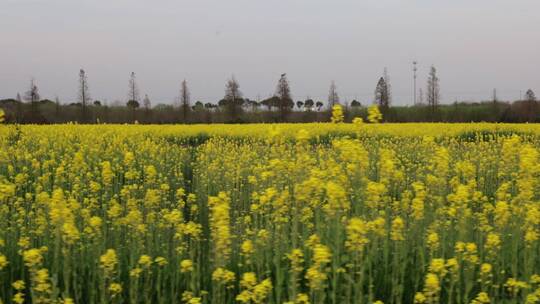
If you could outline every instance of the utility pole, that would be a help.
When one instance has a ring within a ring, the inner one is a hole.
[[[417,60],[413,61],[413,74],[414,90],[413,88],[414,96],[414,105],[418,104],[417,103],[416,83],[417,78]]]

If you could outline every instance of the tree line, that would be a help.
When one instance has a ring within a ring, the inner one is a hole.
[[[81,68],[79,75],[77,100],[70,103],[61,103],[59,99],[41,99],[36,81],[32,79],[28,88],[23,97],[19,94],[14,98],[0,100],[0,107],[4,110],[6,123],[34,123],[38,124],[74,122],[87,124],[96,123],[141,123],[150,124],[179,123],[258,123],[281,122],[326,122],[331,120],[331,109],[336,105],[342,106],[345,121],[351,121],[356,117],[367,118],[367,107],[354,99],[350,103],[341,101],[334,80],[330,85],[327,101],[309,99],[293,101],[290,84],[285,73],[279,77],[274,95],[262,100],[255,100],[245,97],[240,89],[240,85],[234,76],[226,81],[224,97],[216,102],[192,101],[190,91],[186,79],[181,82],[178,97],[174,104],[161,104],[153,105],[148,95],[141,96],[137,83],[136,74],[131,73],[128,83],[128,92],[125,104],[107,104],[91,97],[87,73]],[[411,106],[393,106],[390,80],[386,68],[376,84],[373,101],[378,107],[386,122],[540,122],[540,110],[533,90],[528,90],[522,100],[512,102],[498,101],[495,90],[492,100],[474,103],[466,102],[458,102],[444,105],[440,103],[440,86],[436,68],[432,66],[428,75],[425,94],[420,88],[418,102]]]

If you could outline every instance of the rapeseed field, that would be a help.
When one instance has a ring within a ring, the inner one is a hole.
[[[540,303],[540,127],[533,125],[469,124],[368,124],[358,120],[348,125],[335,118],[333,124],[147,126],[143,125],[112,125],[0,126],[0,303],[336,303]]]

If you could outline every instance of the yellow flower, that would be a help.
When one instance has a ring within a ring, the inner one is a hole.
[[[291,269],[296,272],[301,272],[303,269],[302,264],[304,260],[303,257],[304,256],[301,250],[299,249],[294,249],[290,252],[292,253],[287,254],[287,258],[291,261]]]
[[[485,275],[489,275],[491,273],[492,269],[492,265],[488,263],[483,263],[480,268],[481,273]]]
[[[415,295],[414,299],[414,303],[417,304],[421,304],[426,303],[426,296],[421,292],[417,292]]]
[[[4,122],[5,117],[5,113],[3,109],[1,107],[0,110],[0,123]]]
[[[359,252],[363,251],[365,245],[369,243],[369,239],[366,237],[368,230],[367,224],[361,219],[354,217],[356,218],[351,218],[346,228],[347,234],[347,239],[345,245],[347,248],[353,251]]]
[[[400,217],[396,217],[392,222],[392,229],[390,235],[391,235],[391,239],[395,241],[401,241],[405,240],[403,233],[403,230],[405,225],[403,219]]]
[[[332,107],[332,113],[331,122],[334,123],[342,123],[344,119],[343,109],[341,105],[337,104]]]
[[[64,241],[68,244],[72,244],[78,240],[79,240],[80,236],[79,230],[77,228],[73,222],[67,222],[62,225],[63,237]]]
[[[193,297],[186,303],[189,304],[200,304],[202,303],[202,299],[199,297]]]
[[[25,250],[23,253],[23,261],[27,267],[31,267],[42,264],[43,258],[40,249],[32,248],[34,249]]]
[[[305,143],[310,139],[310,135],[309,132],[304,129],[301,129],[297,132],[296,139],[299,143]],[[256,178],[254,177],[252,177],[252,180],[256,180]]]
[[[363,119],[360,117],[355,117],[352,121],[353,124],[358,128],[362,127],[364,123]]]
[[[110,274],[114,273],[115,269],[116,266],[118,262],[117,257],[115,250],[112,249],[108,249],[105,254],[103,254],[100,258],[100,267],[104,270],[106,274]]]
[[[18,291],[25,289],[25,282],[22,280],[18,280],[14,282],[13,281],[12,286],[13,288]]]
[[[368,108],[368,121],[371,123],[379,123],[382,119],[383,118],[381,113],[377,105],[373,105]]]
[[[241,245],[241,250],[242,254],[246,256],[250,256],[254,251],[253,242],[250,240],[245,240]]]
[[[30,245],[30,238],[26,237],[21,237],[18,242],[17,245],[22,248],[25,249],[29,247]]]
[[[151,266],[151,265],[153,261],[151,257],[147,255],[141,255],[139,259],[138,264],[142,266],[143,267],[147,267]]]
[[[251,272],[246,272],[248,273],[244,273],[240,282],[240,286],[243,287],[248,288],[254,286],[257,282],[257,281],[255,273]]]
[[[162,257],[158,256],[160,257],[156,257],[154,261],[156,263],[160,266],[164,266],[168,264],[168,262],[166,258]]]
[[[309,297],[308,295],[303,293],[299,293],[297,296],[296,301],[297,304],[309,304]]]
[[[61,303],[64,304],[73,304],[75,303],[73,299],[71,298],[66,298],[62,300]]]
[[[109,290],[113,296],[114,296],[122,292],[122,285],[118,283],[111,283],[109,287]]]
[[[193,268],[193,263],[192,261],[188,259],[185,259],[180,262],[180,271],[183,273],[187,273],[193,271],[194,267]]]
[[[314,247],[318,244],[320,244],[320,237],[318,235],[314,234],[313,234],[306,240],[305,244],[310,247]]]
[[[439,247],[440,243],[439,239],[439,235],[435,232],[432,232],[428,234],[427,239],[427,244],[429,248],[433,251],[437,250]]]
[[[38,292],[45,293],[51,293],[51,290],[52,286],[50,283],[48,270],[43,268],[37,271],[32,279],[34,281],[34,285],[33,289]]]
[[[308,281],[308,284],[311,289],[315,290],[319,290],[323,288],[323,284],[326,279],[327,279],[327,275],[323,272],[316,266],[311,266],[313,267],[309,267],[306,273],[305,277]]]
[[[225,192],[220,192],[217,197],[208,197],[208,203],[210,210],[210,221],[211,231],[214,247],[214,253],[220,266],[228,260],[231,251],[230,214],[229,216],[230,204],[230,199]]]
[[[477,296],[471,303],[472,304],[487,304],[491,303],[491,301],[487,293],[485,292],[480,292]]]
[[[515,296],[521,289],[525,289],[529,288],[529,286],[526,282],[520,281],[514,278],[509,278],[504,285],[510,293],[511,293]]]
[[[446,274],[446,267],[445,260],[440,258],[434,258],[436,259],[432,259],[429,267],[429,271],[438,275],[442,277]]]
[[[421,220],[424,216],[424,208],[426,193],[425,187],[423,183],[419,182],[416,182],[412,184],[415,193],[415,197],[412,201],[411,205],[412,213],[412,217],[416,220]],[[434,250],[433,247],[432,250]]]
[[[0,270],[1,270],[6,267],[9,263],[5,255],[1,254],[0,255]]]
[[[459,269],[459,264],[457,259],[455,258],[451,258],[446,261],[446,266],[447,270],[449,270],[451,274],[456,275]]]
[[[331,181],[326,184],[325,188],[327,196],[327,204],[323,205],[323,209],[328,215],[333,216],[339,212],[347,212],[350,208],[350,202],[347,196],[347,193],[343,187],[337,183]]]
[[[249,303],[251,300],[255,303],[265,303],[264,301],[269,293],[272,289],[272,284],[270,279],[266,279],[257,284],[256,274],[252,272],[248,272],[243,274],[240,284],[243,290],[236,298],[239,301],[243,303]]]
[[[440,282],[438,276],[432,273],[427,273],[425,281],[424,294],[429,295],[428,297],[435,297],[435,295],[439,293],[440,287]]]
[[[138,278],[142,272],[143,270],[141,268],[137,267],[131,270],[130,271],[130,276],[136,278]]]
[[[528,243],[529,247],[533,242],[537,241],[540,237],[540,233],[539,233],[532,228],[528,228],[525,233],[524,240]]]
[[[313,249],[313,259],[315,264],[322,265],[330,262],[331,260],[332,255],[329,248],[326,246],[321,244],[317,244]]]
[[[229,284],[235,281],[235,273],[226,269],[220,267],[215,270],[212,274],[212,280],[225,284]]]
[[[490,232],[487,237],[485,244],[485,246],[486,250],[492,254],[497,254],[497,253],[499,250],[501,245],[501,241],[499,235],[495,233],[491,232]]]
[[[24,293],[18,292],[14,295],[14,296],[12,300],[14,301],[12,302],[19,304],[23,304],[25,299],[25,297]]]

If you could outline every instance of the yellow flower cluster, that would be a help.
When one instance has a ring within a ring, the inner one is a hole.
[[[256,274],[252,272],[247,272],[249,273],[244,273],[240,282],[240,285],[243,290],[236,296],[236,300],[242,303],[265,303],[265,300],[268,296],[272,289],[272,283],[270,279],[263,280],[258,284]]]

